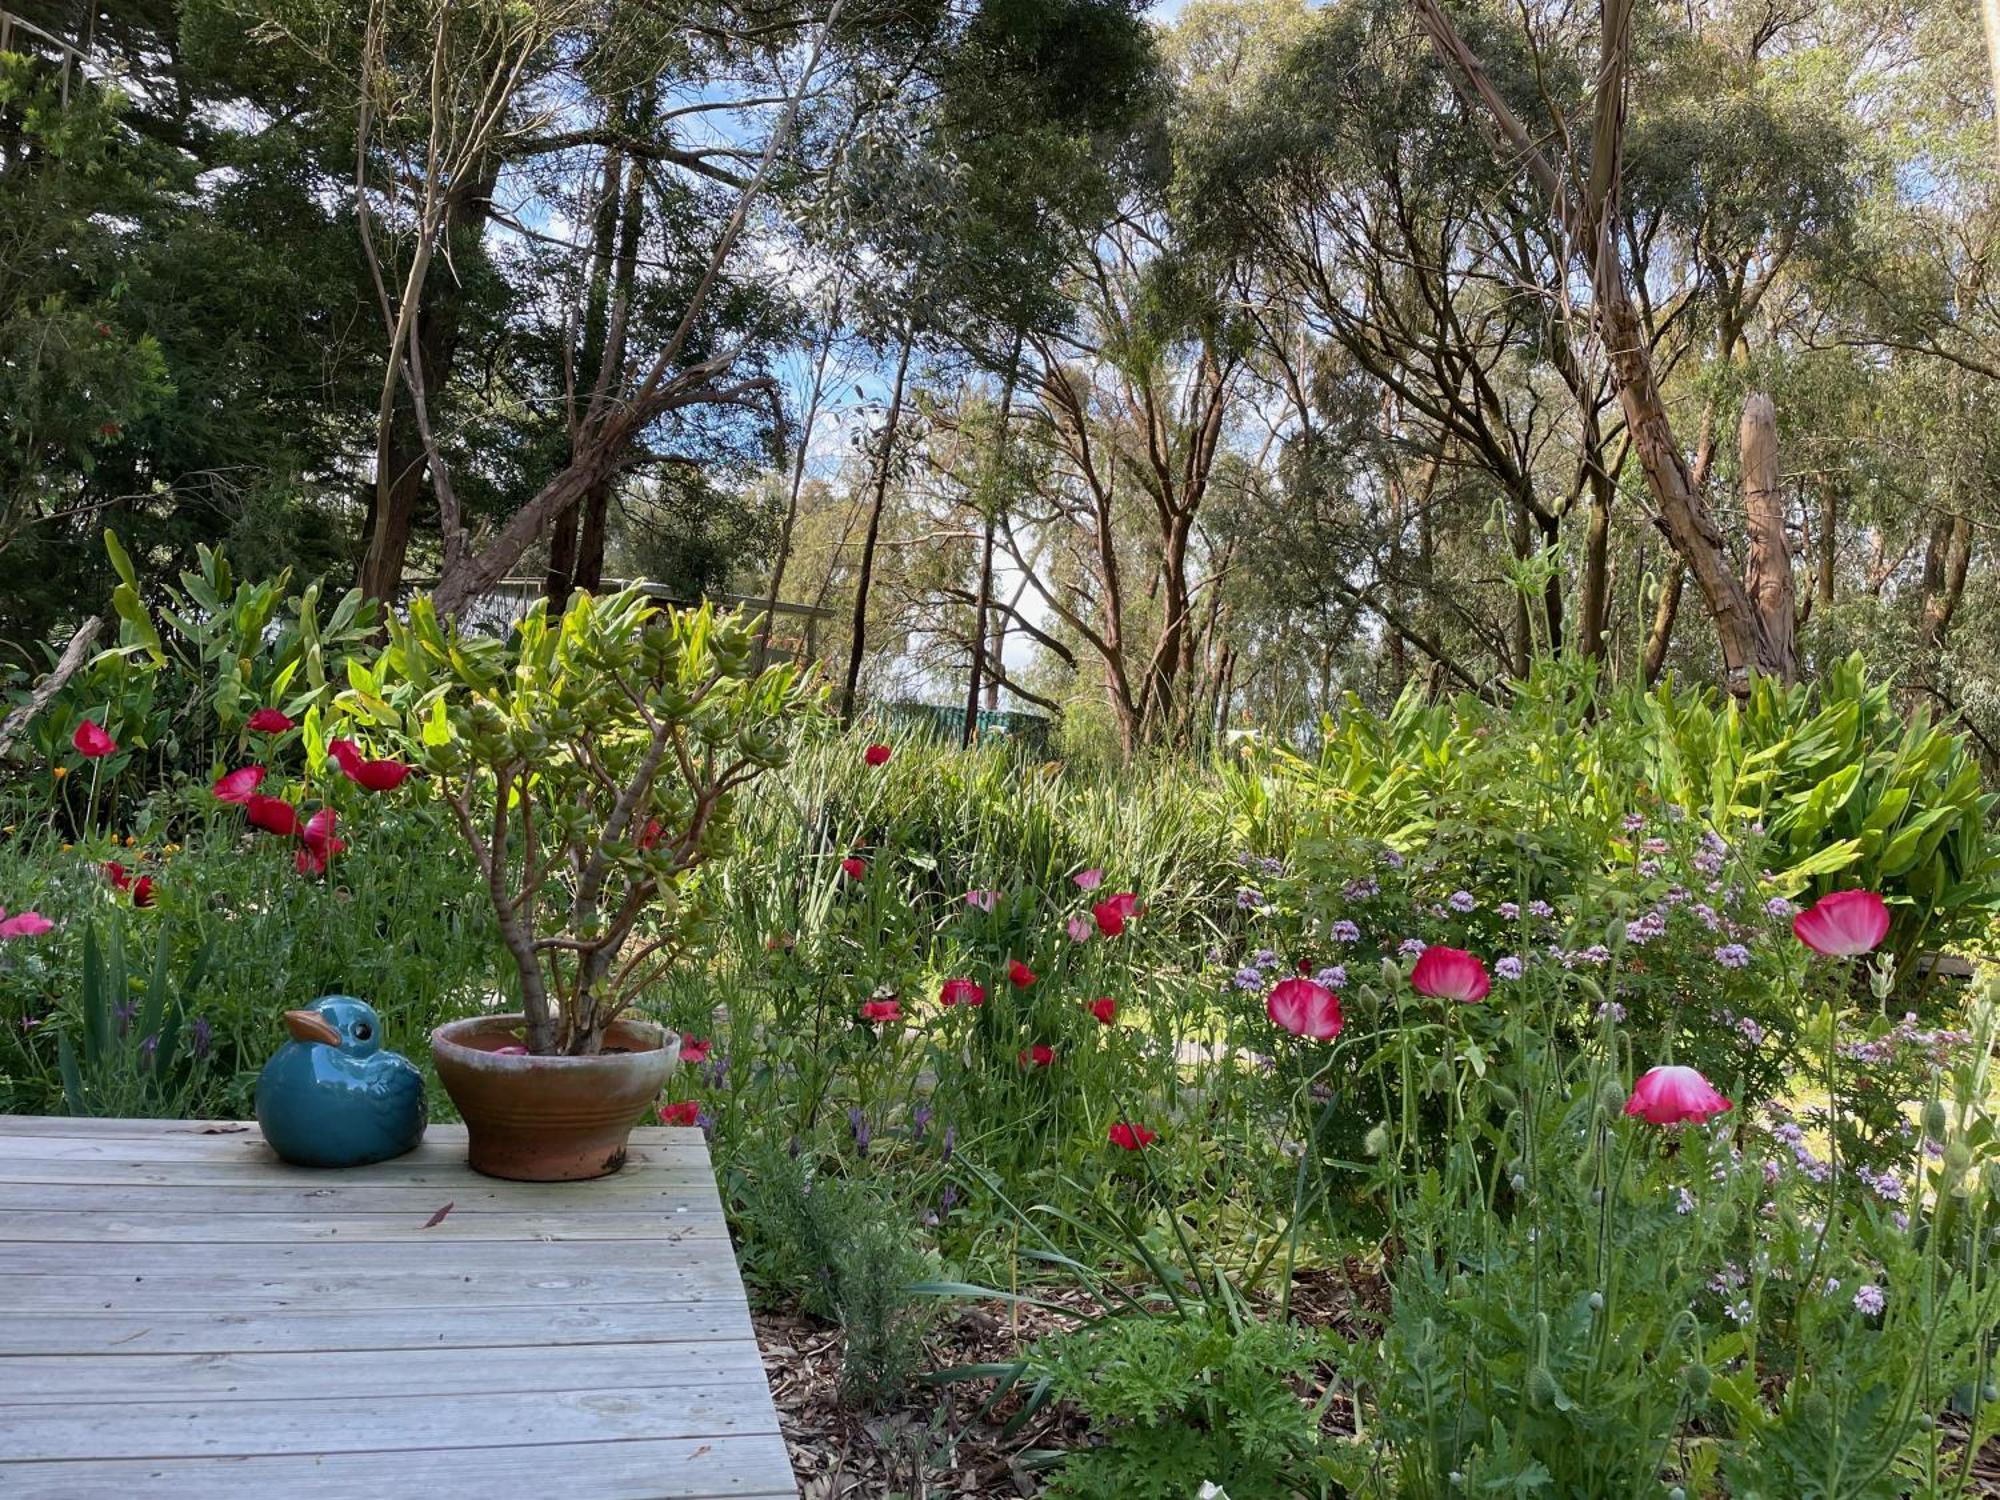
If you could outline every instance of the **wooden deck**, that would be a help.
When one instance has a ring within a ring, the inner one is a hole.
[[[553,1494],[564,1500],[797,1496],[700,1132],[656,1127],[635,1132],[631,1164],[616,1177],[581,1185],[512,1184],[479,1177],[463,1165],[463,1127],[433,1126],[417,1152],[375,1167],[326,1172],[283,1166],[243,1124],[0,1117],[0,1494],[31,1500],[172,1495],[217,1500],[404,1494],[426,1499]]]

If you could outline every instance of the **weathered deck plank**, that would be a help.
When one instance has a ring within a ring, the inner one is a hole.
[[[436,1126],[418,1153],[375,1167],[322,1173],[277,1164],[254,1131],[231,1123],[0,1119],[0,1398],[0,1493],[54,1497],[339,1495],[373,1493],[388,1483],[436,1499],[559,1490],[567,1500],[796,1495],[701,1136],[692,1130],[640,1130],[627,1171],[603,1182],[555,1187],[492,1182],[464,1167],[462,1129]]]

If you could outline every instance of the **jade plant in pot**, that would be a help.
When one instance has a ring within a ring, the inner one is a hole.
[[[394,626],[378,672],[378,706],[397,699],[422,764],[469,849],[492,903],[520,993],[521,1011],[452,1021],[432,1034],[436,1070],[468,1126],[470,1165],[490,1175],[527,1180],[569,1180],[605,1175],[623,1165],[629,1132],[661,1089],[678,1055],[678,1037],[625,1012],[669,967],[698,958],[702,912],[699,866],[728,845],[734,802],[758,776],[785,763],[794,734],[817,702],[791,664],[755,669],[751,633],[740,616],[661,608],[637,587],[604,597],[581,596],[555,618],[538,603],[504,641],[445,624],[421,597]]]

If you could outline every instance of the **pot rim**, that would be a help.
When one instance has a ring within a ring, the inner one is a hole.
[[[621,1016],[613,1025],[635,1031],[653,1044],[638,1051],[584,1056],[520,1054],[506,1054],[467,1045],[448,1033],[464,1033],[474,1027],[526,1025],[525,1013],[488,1013],[445,1022],[434,1029],[430,1037],[433,1053],[447,1056],[461,1066],[536,1069],[589,1069],[609,1065],[630,1067],[659,1053],[666,1053],[669,1066],[678,1060],[681,1044],[680,1035],[650,1020]]]

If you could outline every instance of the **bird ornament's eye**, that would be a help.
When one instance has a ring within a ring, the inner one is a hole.
[[[351,1034],[356,1041],[367,1041],[372,1035],[372,1029],[367,1022],[357,1022],[352,1029]]]

